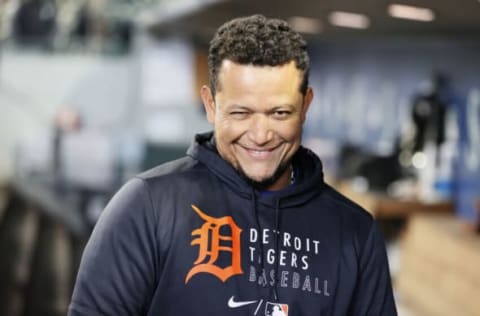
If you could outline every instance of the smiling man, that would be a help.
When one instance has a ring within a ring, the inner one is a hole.
[[[370,214],[335,191],[324,182],[321,160],[301,145],[302,129],[314,93],[308,85],[309,60],[304,39],[283,21],[256,15],[230,21],[219,28],[211,42],[209,53],[210,85],[202,87],[201,93],[208,119],[213,125],[214,132],[198,135],[185,157],[150,170],[129,181],[115,196],[100,217],[83,255],[69,311],[70,316],[85,315],[219,315],[326,315],[331,316],[396,315],[384,243]]]
[[[292,60],[276,66],[261,66],[240,64],[230,59],[223,59],[218,74],[221,89],[217,89],[214,97],[212,90],[205,85],[202,89],[201,94],[206,108],[208,120],[215,126],[215,134],[216,147],[220,155],[234,167],[240,174],[257,188],[273,190],[279,190],[290,184],[292,170],[291,159],[300,146],[302,128],[313,94],[311,88],[307,88],[304,95],[300,90],[303,77],[303,71],[297,68],[296,63]]]

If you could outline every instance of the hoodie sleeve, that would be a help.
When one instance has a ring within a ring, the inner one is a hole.
[[[396,316],[397,314],[393,294],[385,246],[382,236],[375,222],[372,222],[368,238],[360,256],[360,269],[354,296],[349,311],[349,315],[362,316]]]
[[[82,257],[69,309],[68,316],[86,316],[107,315],[116,316],[144,314],[151,299],[156,277],[156,265],[155,220],[151,201],[147,188],[147,184],[142,180],[137,178],[128,182],[112,199],[100,217],[87,244]]]

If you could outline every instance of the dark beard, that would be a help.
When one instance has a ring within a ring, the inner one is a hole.
[[[251,185],[256,189],[260,191],[264,191],[266,190],[276,182],[284,173],[288,168],[290,166],[290,162],[287,163],[281,164],[279,166],[273,174],[269,177],[263,180],[259,181],[252,179],[245,173],[241,167],[240,165],[238,169],[237,168],[238,173]]]

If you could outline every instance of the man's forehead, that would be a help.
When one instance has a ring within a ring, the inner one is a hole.
[[[224,69],[232,68],[237,67],[247,67],[260,68],[258,69],[265,68],[274,68],[272,69],[279,68],[287,67],[291,65],[292,65],[299,70],[297,66],[296,61],[293,59],[281,64],[272,66],[270,65],[264,65],[248,63],[241,63],[227,58],[222,60],[220,67],[220,72]]]
[[[222,63],[218,75],[219,79],[217,83],[219,85],[226,80],[232,81],[236,81],[241,79],[246,80],[252,80],[254,81],[260,78],[269,78],[269,80],[273,80],[287,77],[292,79],[296,77],[300,80],[303,72],[296,67],[295,61],[291,61],[285,64],[277,65],[275,66],[263,65],[243,64],[232,61],[226,58]]]
[[[284,92],[291,91],[291,89],[299,90],[301,86],[304,74],[302,70],[298,69],[294,60],[287,63],[275,66],[264,65],[242,64],[228,59],[224,59],[219,70],[216,85],[216,92],[220,93],[227,88],[231,93],[233,88],[237,92],[242,91],[244,92],[249,89],[252,91],[258,91],[258,89],[274,92],[278,94],[278,88]],[[275,86],[277,90],[272,90]],[[238,90],[239,86],[242,90]]]

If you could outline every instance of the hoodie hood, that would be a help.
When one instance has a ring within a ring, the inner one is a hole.
[[[265,195],[258,196],[258,202],[271,207],[276,207],[279,200],[282,207],[289,207],[303,204],[312,198],[320,192],[319,188],[323,188],[324,184],[323,177],[323,169],[320,159],[309,149],[301,146],[292,158],[292,163],[295,169],[302,171],[297,178],[295,184],[291,187]],[[251,197],[253,191],[258,193],[236,170],[232,165],[221,157],[217,151],[215,146],[213,132],[207,132],[209,133],[197,134],[192,144],[187,152],[188,155],[206,165],[208,169],[217,176],[228,186],[235,192],[246,197]]]

